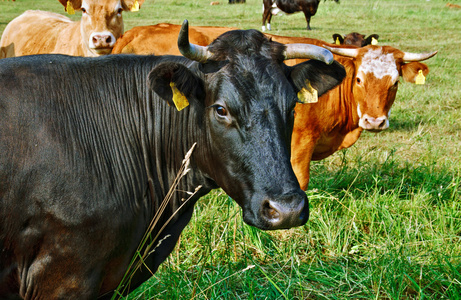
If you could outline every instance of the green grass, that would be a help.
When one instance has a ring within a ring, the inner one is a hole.
[[[365,34],[378,33],[380,44],[387,44],[405,51],[420,52],[438,50],[439,54],[426,62],[431,70],[424,87],[401,82],[393,109],[388,131],[377,134],[365,132],[355,145],[322,161],[313,163],[309,191],[311,218],[305,226],[285,231],[263,232],[243,224],[239,207],[219,189],[198,201],[191,223],[185,229],[175,250],[150,280],[130,295],[128,299],[461,299],[461,51],[460,10],[446,8],[444,0],[377,0],[373,1],[343,0],[340,4],[322,0],[317,14],[311,20],[312,31],[306,32],[304,18],[301,14],[272,18],[272,34],[306,36],[332,41],[331,34],[357,31]],[[209,6],[210,0],[147,1],[139,12],[125,14],[125,28],[162,22],[180,23],[187,18],[191,25],[213,25],[260,29],[262,1],[248,0],[246,4]],[[64,8],[56,1],[18,0],[14,2],[0,2],[0,32],[12,18],[27,9],[46,9],[62,13]],[[458,0],[451,3],[461,4]]]

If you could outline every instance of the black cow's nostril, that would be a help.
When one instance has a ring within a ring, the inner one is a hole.
[[[307,196],[300,189],[300,193],[291,193],[280,196],[275,200],[266,199],[261,202],[260,211],[261,220],[265,223],[265,229],[284,229],[304,225],[307,221],[309,217],[309,208]]]
[[[266,200],[263,204],[263,214],[269,219],[276,219],[280,217],[280,212],[271,205],[270,201]]]
[[[111,36],[107,36],[106,39],[106,43],[109,44],[111,43]]]

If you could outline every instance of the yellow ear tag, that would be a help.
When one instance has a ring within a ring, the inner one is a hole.
[[[378,40],[376,38],[372,37],[371,44],[372,45],[378,45]]]
[[[308,81],[306,81],[307,87],[308,88],[304,88],[304,86],[297,94],[297,95],[299,102],[304,104],[309,103],[314,103],[318,102],[318,94],[317,90],[312,87]]]
[[[139,0],[135,0],[135,1],[132,7],[131,7],[130,11],[135,12],[135,11],[139,11],[140,7],[138,1]]]
[[[337,45],[340,45],[340,42],[338,36],[335,41],[336,46]]]
[[[66,10],[69,15],[71,15],[75,14],[75,11],[70,1],[67,1]]]
[[[419,69],[418,74],[415,79],[415,84],[417,84],[424,85],[425,83],[425,77],[421,69],[420,71]]]
[[[184,94],[179,91],[174,82],[170,82],[170,86],[172,90],[173,96],[173,101],[178,111],[180,111],[189,105],[189,103],[187,99],[184,95]]]

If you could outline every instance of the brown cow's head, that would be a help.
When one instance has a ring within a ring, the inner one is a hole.
[[[123,34],[124,30],[122,15],[122,11],[128,11],[136,5],[141,5],[145,0],[59,0],[64,6],[67,12],[69,4],[75,10],[79,10],[82,12],[81,25],[81,31],[84,44],[89,51],[94,55],[99,55],[110,54],[113,47],[117,39]]]
[[[335,33],[333,36],[334,43],[340,45],[351,45],[359,47],[363,47],[369,45],[375,44],[374,42],[373,44],[373,39],[377,42],[378,38],[379,40],[379,35],[375,34],[372,34],[367,37],[364,35],[357,32],[353,32],[343,36],[342,35]]]
[[[426,65],[419,62],[435,55],[437,51],[429,53],[417,54],[404,52],[389,46],[369,46],[361,48],[334,48],[326,46],[326,48],[335,54],[353,58],[352,64],[354,69],[354,76],[352,79],[352,92],[357,103],[357,113],[360,119],[359,126],[365,130],[376,131],[380,131],[389,128],[389,116],[391,107],[395,99],[396,93],[398,88],[399,76],[403,76],[406,81],[413,82],[420,70],[427,75],[428,69]]]

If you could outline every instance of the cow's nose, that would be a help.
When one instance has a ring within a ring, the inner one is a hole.
[[[363,122],[363,128],[366,130],[375,131],[379,131],[387,129],[389,125],[388,126],[388,121],[387,117],[382,117],[374,118],[369,116],[365,116]]]
[[[114,46],[115,42],[115,38],[110,34],[94,34],[91,36],[92,48],[98,49],[96,48],[111,48]]]
[[[309,217],[309,206],[307,197],[304,192],[294,193],[285,195],[275,201],[276,200],[263,200],[261,208],[261,216],[269,226],[269,229],[287,229],[293,227],[304,225],[307,221]]]

